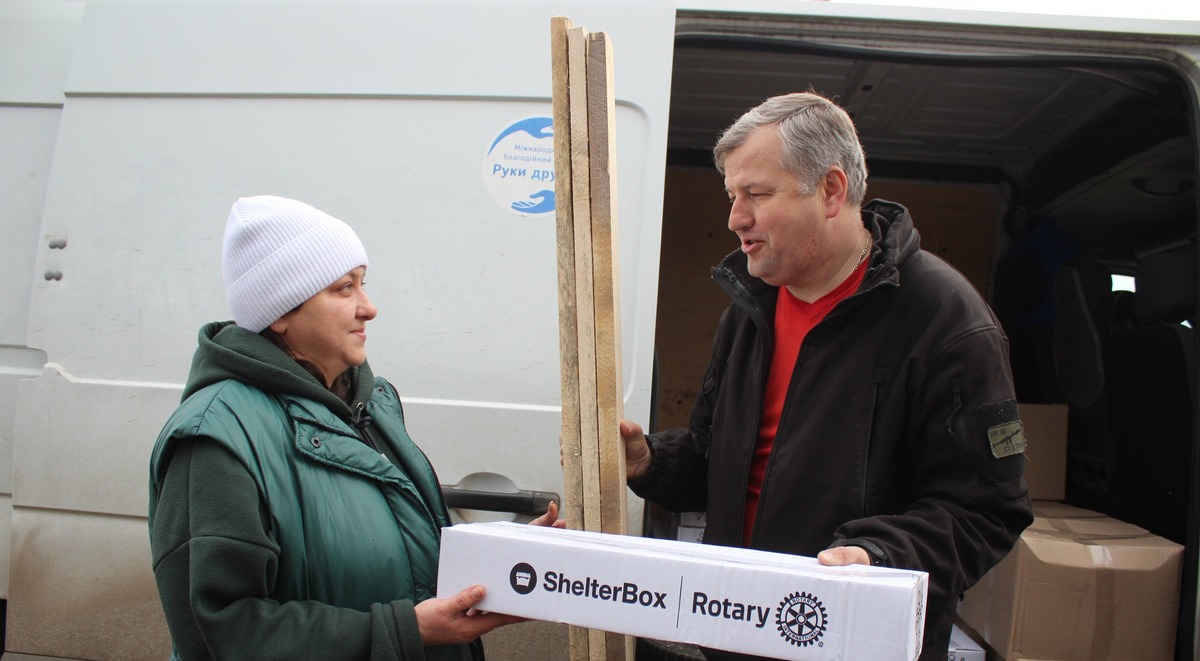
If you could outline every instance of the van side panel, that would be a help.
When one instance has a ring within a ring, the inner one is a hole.
[[[484,159],[505,129],[524,119],[550,116],[550,16],[563,14],[590,31],[607,31],[615,44],[625,414],[643,422],[649,414],[673,11],[666,1],[614,7],[598,3],[409,2],[211,3],[133,1],[83,4],[58,105],[36,120],[49,137],[26,149],[44,164],[18,256],[24,287],[4,308],[21,310],[18,333],[0,325],[0,343],[38,350],[14,385],[0,372],[0,388],[13,390],[12,577],[7,648],[18,653],[84,658],[163,658],[170,650],[150,567],[145,517],[147,457],[159,429],[178,401],[201,324],[228,317],[220,268],[221,241],[228,208],[238,196],[268,193],[296,197],[347,221],[361,235],[371,260],[366,286],[380,313],[368,330],[371,368],[394,382],[404,399],[410,430],[449,486],[481,474],[501,477],[518,489],[562,493],[558,446],[560,393],[554,214],[530,215],[497,201]],[[6,51],[0,67],[26,61]],[[46,237],[65,239],[65,247],[51,248]],[[640,502],[630,517],[640,523]]]
[[[62,91],[73,42],[82,14],[83,2],[7,2],[0,6],[0,156],[0,227],[4,231],[0,244],[0,282],[5,283],[0,289],[0,600],[9,598],[10,574],[10,539],[14,471],[13,450],[15,436],[16,396],[18,381],[39,375],[46,356],[27,343],[27,323],[39,223],[63,99]]]

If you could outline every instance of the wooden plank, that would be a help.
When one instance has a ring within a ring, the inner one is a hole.
[[[612,61],[607,34],[591,32],[588,36],[587,59],[588,131],[594,298],[599,455],[599,473],[601,500],[601,531],[619,534],[627,533],[627,519],[624,447],[618,432],[618,424],[623,415],[617,227],[615,140],[615,111],[612,80]]]
[[[562,399],[561,442],[564,474],[564,510],[572,517],[567,521],[573,528],[582,529],[583,486],[581,481],[580,414],[577,314],[576,303],[574,214],[570,156],[571,142],[568,79],[569,75],[567,32],[573,26],[565,17],[554,17],[551,27],[552,57],[552,95],[555,160],[556,218]]]
[[[569,92],[571,150],[570,155],[575,246],[576,320],[578,344],[580,427],[584,504],[582,529],[600,531],[600,506],[598,439],[597,435],[595,329],[594,308],[590,173],[588,150],[588,113],[586,75],[586,33],[581,27],[568,30]]]
[[[574,240],[573,193],[571,182],[571,143],[569,97],[569,70],[567,32],[574,27],[566,17],[554,17],[551,21],[552,98],[555,158],[556,224],[558,275],[562,409],[560,440],[564,478],[563,509],[571,528],[583,528],[583,509],[582,454],[580,442],[580,416],[579,379]],[[585,628],[570,626],[568,630],[569,656],[573,660],[589,659],[588,633]]]
[[[597,433],[595,339],[592,249],[590,210],[590,163],[588,155],[588,113],[586,71],[586,32],[581,27],[567,30],[568,54],[568,82],[571,148],[570,153],[575,254],[576,328],[578,340],[580,440],[583,494],[583,530],[600,530],[599,450]],[[605,631],[587,629],[588,660],[593,661],[607,661]]]
[[[617,425],[623,416],[619,291],[619,257],[617,235],[616,165],[615,150],[615,107],[613,91],[613,72],[610,42],[605,33],[589,33],[586,52],[588,120],[588,141],[592,235],[597,408],[601,521],[600,531],[622,535],[627,532],[627,504],[624,447]],[[632,661],[635,649],[634,638],[609,632],[605,639],[605,661]]]
[[[559,283],[560,345],[563,395],[562,452],[564,475],[564,502],[569,524],[573,528],[614,533],[626,533],[627,523],[624,449],[616,427],[623,414],[615,189],[615,133],[611,47],[604,33],[590,34],[561,16],[551,22],[551,34]],[[632,637],[575,627],[568,628],[572,661],[632,661],[635,646]]]

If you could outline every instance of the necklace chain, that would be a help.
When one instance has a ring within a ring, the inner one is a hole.
[[[855,270],[861,265],[865,258],[871,245],[871,241],[869,239],[865,244],[855,265]]]

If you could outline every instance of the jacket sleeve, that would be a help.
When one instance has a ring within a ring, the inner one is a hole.
[[[402,601],[372,605],[368,613],[310,601],[280,603],[268,597],[275,578],[279,550],[267,534],[254,480],[234,457],[214,442],[195,439],[182,443],[171,460],[158,494],[158,505],[151,526],[153,569],[177,656],[181,658],[260,659],[322,658],[421,661],[424,657],[412,602]]]
[[[652,464],[645,474],[638,479],[629,481],[629,486],[634,493],[673,512],[706,511],[707,503],[709,458],[714,410],[730,348],[731,328],[736,322],[732,304],[723,314],[713,344],[711,356],[690,417],[688,427],[665,430],[647,436],[653,455]]]
[[[646,436],[653,453],[652,464],[645,474],[637,479],[629,481],[629,487],[639,496],[673,512],[705,511],[706,507],[706,487],[707,459],[696,434],[687,428],[677,428]]]
[[[889,514],[850,521],[838,528],[836,545],[855,544],[865,547],[881,564],[930,572],[930,600],[954,600],[1008,553],[1022,532],[1033,520],[1024,477],[1024,442],[1008,367],[1006,339],[995,326],[970,330],[950,342],[927,362],[920,382],[911,385],[905,443],[909,472],[905,486],[907,505]]]
[[[710,364],[702,390],[693,409],[689,427],[669,429],[646,436],[652,452],[652,463],[644,474],[628,483],[635,494],[673,512],[705,511],[707,500],[708,452],[710,443],[712,405],[715,367]]]

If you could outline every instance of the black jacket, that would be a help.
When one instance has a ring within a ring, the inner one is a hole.
[[[1005,555],[1033,519],[1023,474],[1025,460],[1013,390],[1006,339],[994,315],[970,283],[943,260],[923,250],[906,208],[877,199],[862,208],[863,222],[875,237],[870,267],[859,289],[805,336],[765,473],[751,544],[754,548],[812,556],[831,546],[853,544],[867,549],[876,564],[927,571],[931,576],[922,659],[944,659],[956,604],[961,594]],[[741,251],[728,255],[712,276],[734,297],[719,323],[710,363],[688,427],[650,435],[654,459],[648,473],[630,484],[636,493],[673,511],[707,511],[706,544],[741,546],[748,472],[755,445],[773,344],[774,309],[778,289],[748,275]],[[709,658],[747,658],[711,652]]]

